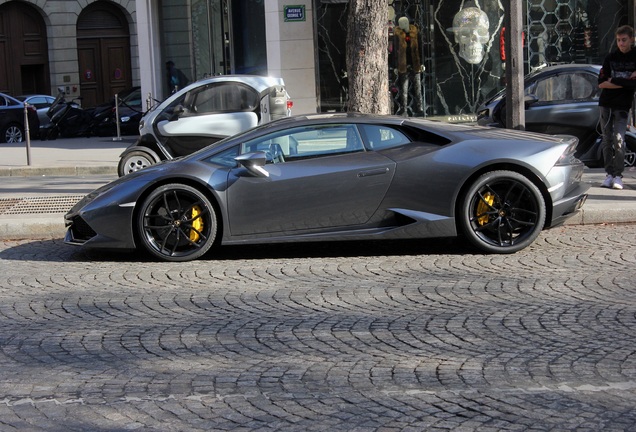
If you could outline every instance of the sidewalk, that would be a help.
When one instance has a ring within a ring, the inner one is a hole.
[[[64,176],[73,175],[116,174],[119,157],[123,150],[136,141],[136,136],[123,136],[120,141],[112,137],[99,137],[58,139],[51,141],[32,140],[28,150],[26,143],[18,143],[14,144],[0,143],[0,176],[29,176],[52,175]],[[3,189],[0,186],[0,197]]]
[[[126,147],[135,141],[135,137],[123,137],[120,142],[110,137],[60,139],[53,141],[32,141],[30,148],[31,165],[27,165],[26,144],[0,144],[0,183],[3,177],[10,177],[22,187],[10,188],[8,179],[0,185],[0,240],[32,238],[62,238],[65,232],[63,216],[82,196],[112,179],[116,174],[119,156]],[[628,168],[624,173],[625,188],[621,190],[600,188],[605,176],[603,169],[587,169],[582,178],[590,184],[589,197],[581,212],[568,220],[567,224],[636,223],[636,168]],[[42,178],[56,176],[77,176],[77,181],[70,185],[57,183],[52,179],[47,183],[47,187],[39,189],[38,185]],[[29,187],[36,192],[23,193]]]

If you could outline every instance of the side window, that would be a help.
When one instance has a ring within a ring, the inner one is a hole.
[[[338,124],[334,125],[309,126],[296,128],[281,133],[273,134],[243,143],[241,147],[241,154],[258,151],[265,151],[269,159],[272,163],[289,162],[295,160],[364,151],[361,137],[355,125],[344,125]]]
[[[47,104],[48,106],[46,98],[42,97],[31,98],[31,105],[35,106],[37,108],[43,108],[47,106]]]
[[[361,130],[369,149],[378,150],[399,146],[411,142],[411,140],[401,132],[391,127],[380,125],[371,125],[367,124],[365,125],[361,125]]]
[[[568,87],[570,85],[570,75],[562,74],[564,75],[552,76],[540,81],[536,85],[536,90],[535,94],[540,102],[547,102],[562,101],[567,99]]]
[[[578,100],[590,100],[599,98],[600,90],[598,87],[597,77],[590,74],[579,74],[572,74],[573,99]]]
[[[543,80],[536,83],[535,94],[538,98],[540,102],[552,102],[582,100],[590,100],[597,99],[600,91],[598,88],[596,77],[589,74],[575,73],[563,73]]]

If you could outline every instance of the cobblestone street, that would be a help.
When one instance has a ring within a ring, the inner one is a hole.
[[[544,232],[532,246],[514,255],[481,255],[451,241],[363,243],[339,243],[223,248],[202,260],[186,263],[159,263],[134,255],[84,251],[64,244],[60,239],[0,243],[0,430],[5,431],[242,431],[420,431],[424,430],[491,431],[636,431],[636,225],[567,226]]]

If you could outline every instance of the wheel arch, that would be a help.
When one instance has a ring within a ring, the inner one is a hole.
[[[167,158],[157,142],[151,135],[146,134],[146,135],[141,136],[135,144],[128,147],[121,153],[120,158],[129,153],[138,150],[142,151],[146,151],[155,159],[156,163],[167,159]]]
[[[221,243],[224,232],[224,215],[222,211],[218,196],[208,187],[202,183],[192,178],[165,178],[159,182],[153,183],[151,187],[146,188],[138,198],[137,203],[134,208],[131,220],[132,230],[135,247],[140,245],[139,233],[135,228],[135,222],[139,215],[141,205],[153,191],[160,187],[170,184],[183,184],[194,188],[205,195],[213,206],[217,217],[217,234],[214,243],[215,246]]]
[[[546,216],[544,226],[552,219],[552,199],[545,185],[532,170],[524,166],[511,163],[500,163],[496,164],[484,166],[470,175],[463,183],[456,196],[454,207],[455,224],[459,233],[459,221],[457,217],[460,212],[461,206],[469,188],[480,176],[488,172],[495,171],[511,171],[522,175],[534,184],[539,190],[545,202],[546,208]]]
[[[157,153],[155,149],[151,148],[150,146],[142,145],[134,145],[136,146],[131,146],[125,149],[120,155],[120,159],[133,152],[142,151],[146,153],[154,159],[154,163],[158,163],[162,161],[160,154]]]

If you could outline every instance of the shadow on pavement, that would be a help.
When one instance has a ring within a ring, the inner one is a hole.
[[[459,239],[444,238],[437,239],[325,242],[255,245],[227,246],[216,247],[197,261],[251,260],[281,258],[314,258],[404,256],[435,254],[454,255],[481,253]],[[94,262],[159,262],[142,251],[117,251],[84,249],[64,244],[62,239],[51,239],[47,240],[24,241],[0,251],[0,259],[7,261]]]

